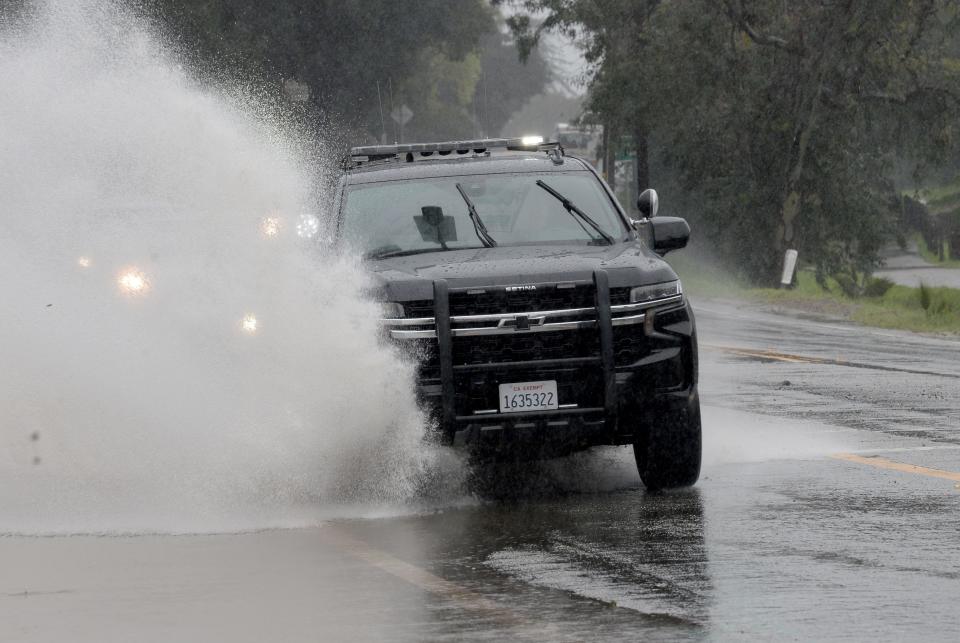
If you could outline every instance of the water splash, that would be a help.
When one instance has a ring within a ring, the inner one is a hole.
[[[296,232],[316,232],[317,221],[300,215],[320,211],[325,174],[306,161],[316,150],[313,140],[259,100],[233,87],[215,89],[192,78],[142,19],[113,2],[48,3],[40,6],[26,24],[6,25],[0,36],[0,275],[0,533],[155,531],[207,531],[309,524],[352,503],[368,508],[401,503],[416,495],[424,476],[436,476],[440,452],[423,445],[424,421],[412,398],[412,369],[377,344],[374,305],[358,295],[366,286],[362,271],[344,261],[324,257]]]

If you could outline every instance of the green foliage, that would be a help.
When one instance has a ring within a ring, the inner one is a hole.
[[[863,297],[873,298],[882,297],[889,289],[895,285],[893,281],[885,278],[878,278],[863,274],[838,273],[830,280],[825,281],[821,278],[817,285],[823,290],[842,293],[846,298],[855,299]]]
[[[714,264],[678,253],[675,257],[669,254],[669,261],[683,281],[684,289],[695,302],[712,297],[720,297],[846,318],[870,326],[926,332],[941,332],[960,334],[960,289],[925,287],[929,301],[925,310],[921,301],[921,289],[897,285],[884,279],[869,280],[861,298],[847,298],[836,279],[826,277],[824,286],[819,284],[812,270],[798,270],[795,287],[791,289],[769,288],[751,288],[737,281]]]
[[[863,290],[863,296],[873,298],[883,297],[895,284],[891,280],[884,278],[870,278]]]
[[[960,333],[960,290],[944,287],[928,287],[912,288],[898,285],[893,287],[877,302],[861,309],[854,317],[857,321],[893,328],[906,328],[914,330],[937,331]]]
[[[960,190],[960,178],[952,176],[950,180],[941,183],[935,187],[922,190],[918,194],[925,202],[923,209],[924,216],[910,221],[910,228],[919,232],[919,246],[922,256],[930,262],[951,265],[960,265]]]
[[[482,129],[499,130],[513,109],[543,89],[549,74],[540,55],[533,55],[526,66],[519,63],[512,43],[504,41],[497,28],[497,16],[486,0],[441,0],[344,2],[340,0],[278,0],[266,3],[253,0],[159,0],[146,6],[168,34],[193,61],[217,74],[225,70],[279,91],[286,79],[304,83],[310,88],[309,110],[349,131],[344,138],[377,140],[385,129],[388,140],[398,139],[401,133],[390,118],[390,110],[405,103],[415,114],[404,130],[404,138],[471,137]]]
[[[542,91],[550,75],[547,64],[540,52],[534,52],[522,63],[518,58],[516,49],[511,39],[499,31],[486,35],[480,44],[481,78],[477,84],[472,101],[475,106],[482,135],[497,136],[515,113]],[[519,135],[526,132],[505,132],[506,135]],[[543,135],[550,133],[544,130]]]
[[[595,70],[590,87],[590,107],[611,129],[650,139],[651,153],[687,194],[688,217],[715,250],[755,284],[775,280],[785,248],[794,248],[822,274],[865,274],[879,266],[879,250],[895,237],[900,202],[892,180],[896,160],[911,159],[922,167],[957,159],[960,149],[955,131],[960,109],[960,65],[955,64],[960,45],[960,8],[951,0],[852,0],[844,3],[725,0],[525,0],[515,3],[548,16],[540,25],[516,18],[511,25],[526,48],[547,28],[577,34]]]
[[[922,282],[919,287],[919,296],[921,308],[929,313],[930,311],[933,298],[932,299],[931,289],[924,284]]]
[[[856,298],[860,296],[861,288],[855,279],[849,275],[841,272],[834,277],[844,295],[850,298]]]
[[[960,252],[960,249],[954,251],[947,240],[942,240],[942,254],[935,248],[930,248],[921,234],[914,237],[921,257],[930,263],[949,268],[960,268],[960,260],[957,256]],[[940,260],[942,255],[943,261]]]
[[[433,50],[424,50],[424,59],[413,74],[394,87],[397,94],[396,102],[407,105],[415,115],[404,129],[403,140],[430,140],[446,138],[455,138],[474,131],[471,109],[474,92],[482,73],[480,57],[477,53],[470,53],[460,60],[453,60]],[[388,120],[387,130],[389,140],[398,140],[397,125]]]

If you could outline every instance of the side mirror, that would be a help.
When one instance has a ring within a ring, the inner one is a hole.
[[[690,228],[685,219],[678,217],[657,217],[650,220],[653,242],[653,250],[658,254],[663,255],[670,251],[683,248],[687,245],[690,234]]]
[[[638,197],[637,207],[641,215],[645,218],[652,218],[657,216],[659,204],[658,193],[653,188],[644,190]]]

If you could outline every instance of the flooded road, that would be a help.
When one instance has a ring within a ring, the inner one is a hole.
[[[637,477],[630,449],[608,449],[503,474],[506,500],[479,500],[419,515],[335,521],[313,528],[196,536],[0,538],[0,640],[81,640],[596,640],[883,639],[956,640],[960,617],[960,341],[773,314],[720,301],[704,301],[698,306],[705,449],[702,479],[691,491],[647,495]]]

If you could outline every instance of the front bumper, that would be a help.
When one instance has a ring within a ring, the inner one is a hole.
[[[697,397],[696,385],[682,390],[644,395],[641,405],[631,388],[625,386],[620,389],[621,411],[612,418],[595,411],[578,414],[560,411],[520,414],[500,415],[495,420],[486,418],[482,422],[467,418],[457,424],[451,440],[453,446],[510,454],[519,459],[557,457],[596,446],[632,444],[635,440],[635,432],[656,421],[661,414],[689,407]],[[629,416],[631,407],[637,409]]]
[[[428,356],[420,355],[430,367],[422,369],[417,391],[423,406],[431,412],[442,439],[456,446],[510,449],[513,453],[544,455],[565,453],[603,444],[628,444],[658,408],[687,403],[696,393],[697,360],[694,321],[688,303],[681,297],[640,305],[612,304],[606,273],[596,270],[591,287],[592,307],[548,312],[545,318],[536,309],[523,315],[498,316],[539,320],[536,326],[519,329],[500,321],[495,329],[485,324],[498,315],[451,315],[450,303],[463,295],[443,281],[434,282],[432,327],[415,327],[407,321],[396,324],[393,337],[400,342],[412,338],[427,342]],[[497,393],[499,383],[557,380],[560,406],[559,410],[515,413],[499,413]]]

